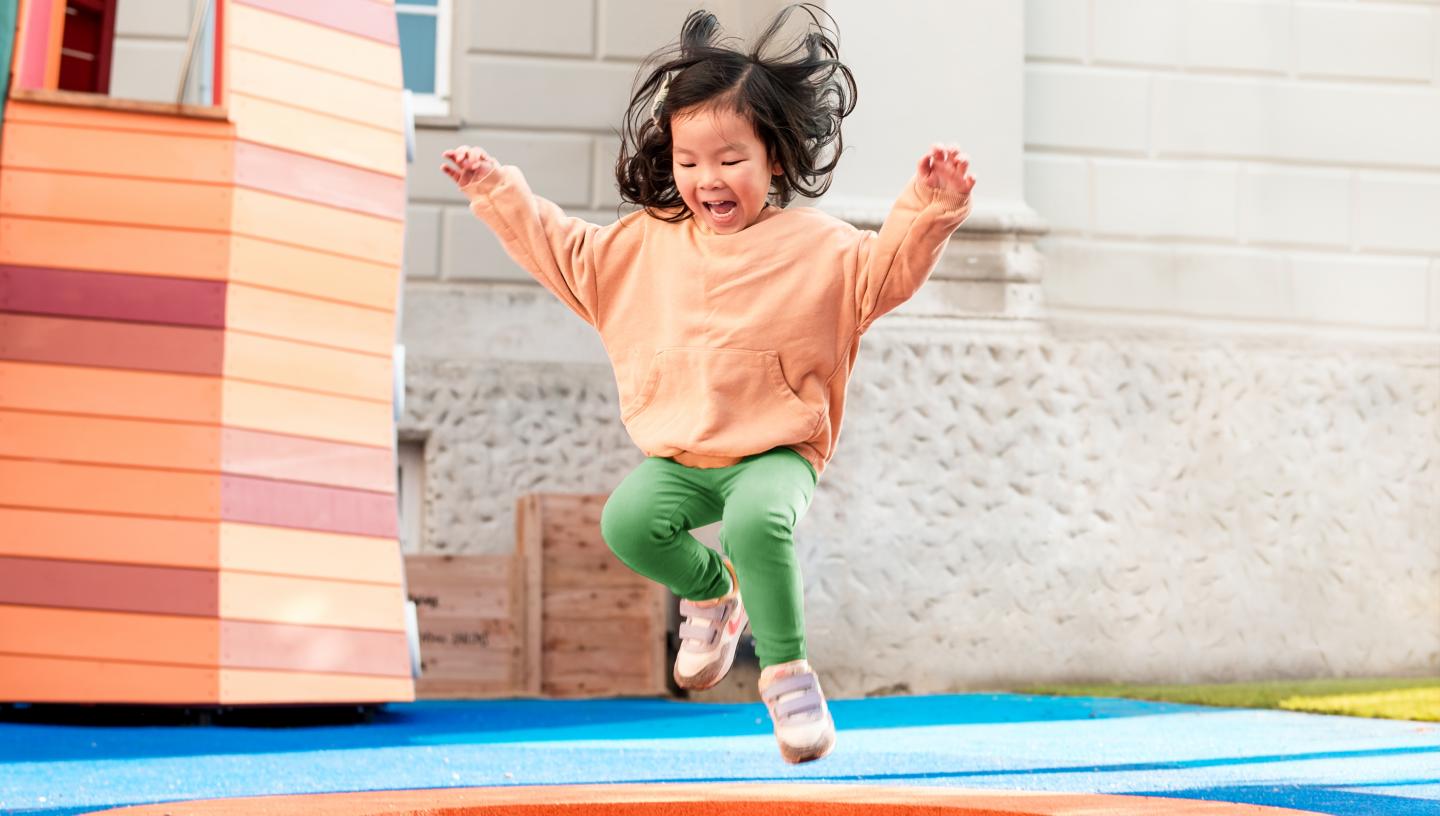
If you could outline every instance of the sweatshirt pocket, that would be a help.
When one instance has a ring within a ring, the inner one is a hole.
[[[774,351],[680,347],[660,350],[652,360],[640,391],[622,419],[634,440],[645,450],[680,450],[707,455],[742,456],[811,439],[823,416],[823,411],[800,400],[785,379],[779,354]]]

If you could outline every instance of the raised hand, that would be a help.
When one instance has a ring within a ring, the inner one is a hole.
[[[466,145],[445,151],[442,155],[452,163],[442,165],[441,169],[460,187],[464,187],[485,177],[498,166],[498,162],[481,148]]]
[[[917,174],[922,185],[932,188],[950,191],[967,197],[975,185],[976,179],[968,173],[969,158],[968,154],[961,152],[958,145],[943,145],[936,142],[920,160],[917,169]]]

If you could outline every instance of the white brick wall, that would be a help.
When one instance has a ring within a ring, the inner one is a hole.
[[[1123,310],[1293,324],[1435,331],[1440,322],[1436,269],[1440,262],[1440,3],[1370,0],[1026,0],[1026,200],[1050,222],[1046,295],[1057,313]]]

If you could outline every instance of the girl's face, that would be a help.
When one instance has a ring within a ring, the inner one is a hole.
[[[676,112],[671,120],[673,178],[684,202],[702,227],[716,234],[733,234],[750,226],[758,220],[768,196],[772,176],[782,172],[778,162],[770,162],[765,147],[750,123],[732,110],[705,107]]]

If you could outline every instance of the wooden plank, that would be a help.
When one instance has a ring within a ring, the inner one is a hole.
[[[216,669],[115,661],[7,655],[0,654],[0,700],[34,703],[84,703],[197,704],[217,702],[218,674]]]
[[[578,563],[564,557],[545,557],[543,569],[546,575],[546,588],[571,588],[591,586],[616,588],[637,586],[637,581],[647,581],[632,571],[612,555],[611,560],[586,563]]]
[[[62,173],[39,170],[9,169],[0,170],[0,214],[90,223],[99,222],[174,229],[222,232],[230,228],[233,189],[227,186],[176,181]]]
[[[218,472],[220,464],[220,429],[212,426],[59,414],[21,412],[0,410],[0,456],[112,465]]]
[[[233,191],[233,228],[236,234],[311,248],[386,264],[400,265],[403,256],[403,222],[254,190],[240,188]]]
[[[213,569],[219,565],[216,543],[219,533],[215,522],[149,518],[0,507],[0,529],[6,533],[0,537],[0,555]]]
[[[393,409],[387,404],[345,397],[304,392],[278,387],[238,381],[223,381],[223,424],[231,427],[372,446],[391,445],[394,438]]]
[[[80,464],[0,459],[0,504],[13,507],[138,515],[218,521],[221,477],[214,475]]]
[[[231,475],[221,475],[221,519],[259,525],[392,538],[396,536],[398,523],[396,497],[390,494]]]
[[[219,702],[224,704],[297,703],[360,703],[409,702],[414,700],[414,688],[410,677],[403,678],[305,672],[222,668],[219,672]]]
[[[223,471],[228,473],[390,493],[396,493],[396,467],[393,449],[364,446],[232,428],[221,429],[220,461]]]
[[[217,667],[219,658],[219,622],[214,618],[0,604],[0,653],[52,657],[86,658],[210,667]]]
[[[619,619],[628,621],[641,620],[649,621],[654,613],[654,591],[648,587],[631,585],[615,587],[549,587],[544,594],[542,605],[543,614],[550,619],[577,619],[600,618],[608,620]]]
[[[332,393],[340,395],[389,403],[393,395],[394,385],[391,356],[354,352],[232,330],[225,337],[224,375],[231,378]]]
[[[517,577],[517,597],[523,599],[525,613],[523,618],[524,658],[523,689],[531,694],[540,694],[543,687],[543,645],[544,627],[543,604],[545,582],[544,565],[544,529],[539,496],[523,495],[516,499],[516,521],[517,557],[522,570]]]
[[[400,267],[242,236],[234,236],[231,247],[229,276],[234,283],[298,294],[320,297],[388,311],[397,308]]]
[[[221,372],[223,356],[222,331],[215,329],[0,313],[0,359],[18,361],[193,374],[217,374]]]
[[[12,91],[11,100],[44,106],[77,108],[92,114],[97,112],[147,115],[152,117],[199,121],[220,124],[227,122],[227,113],[223,107],[182,104],[147,100],[116,98],[105,94],[59,89],[55,87],[42,89],[21,88]]]
[[[633,666],[638,662],[641,666],[649,653],[651,645],[646,638],[655,636],[659,633],[647,631],[647,627],[633,619],[602,618],[598,619],[577,619],[567,620],[548,620],[543,647],[547,656],[569,655],[588,665],[591,654],[601,652],[625,657],[622,666]]]
[[[253,143],[241,141],[235,144],[235,181],[236,185],[402,222],[405,218],[406,198],[404,179],[334,162]]]
[[[220,233],[176,231],[146,227],[93,223],[83,223],[0,216],[0,264],[61,268],[209,280],[224,280],[228,266],[228,236]]]
[[[231,86],[233,91],[269,101],[403,134],[404,122],[403,101],[396,89],[349,77],[326,70],[279,59],[252,51],[237,49],[230,54]]]
[[[320,114],[291,108],[244,94],[232,92],[228,105],[236,122],[238,138],[400,177],[406,172],[406,158],[403,134],[382,130]]]
[[[53,559],[0,557],[0,603],[5,604],[214,617],[217,610],[217,573],[213,571],[167,567],[111,564]]]
[[[190,135],[122,130],[96,130],[69,125],[12,120],[7,109],[3,140],[0,144],[0,164],[13,169],[55,170],[88,175],[113,175],[215,184],[230,184],[235,178],[238,152],[235,143],[229,140]]]
[[[391,58],[398,61],[398,34],[394,9],[368,0],[332,0],[326,3],[295,3],[291,0],[235,0],[235,5],[242,5],[302,20],[313,25],[343,32],[393,46]]]
[[[355,629],[225,620],[219,623],[220,662],[225,668],[261,669],[401,677],[408,680],[411,675],[408,640],[405,632],[378,632]]]
[[[181,422],[217,423],[221,420],[222,382],[219,378],[69,366],[46,365],[0,361],[0,406],[29,410],[143,418]]]
[[[226,619],[404,632],[405,628],[405,598],[399,586],[350,582],[288,576],[223,571],[219,574],[220,588],[220,615]]]
[[[336,580],[399,585],[403,579],[399,546],[395,539],[253,525],[226,521],[219,525],[218,564],[227,571],[257,572]]]
[[[400,61],[394,58],[392,48],[387,44],[240,4],[232,4],[227,10],[227,23],[230,30],[229,44],[231,52],[243,50],[263,53],[367,81],[399,91],[403,85]]]
[[[282,338],[363,353],[389,360],[393,355],[395,340],[395,314],[390,311],[363,307],[232,283],[227,292],[227,325],[231,330]]]
[[[169,111],[159,114],[137,109],[108,109],[92,104],[79,105],[49,104],[21,99],[11,101],[5,109],[5,127],[17,122],[74,127],[92,133],[103,131],[127,131],[228,140],[233,138],[233,127],[221,111],[218,118],[178,116]],[[62,101],[66,97],[62,91],[46,96]],[[85,95],[87,104],[99,101],[92,95]],[[214,112],[215,108],[199,108],[200,111]]]
[[[223,328],[225,295],[223,282],[18,266],[0,266],[0,311],[214,328]]]

